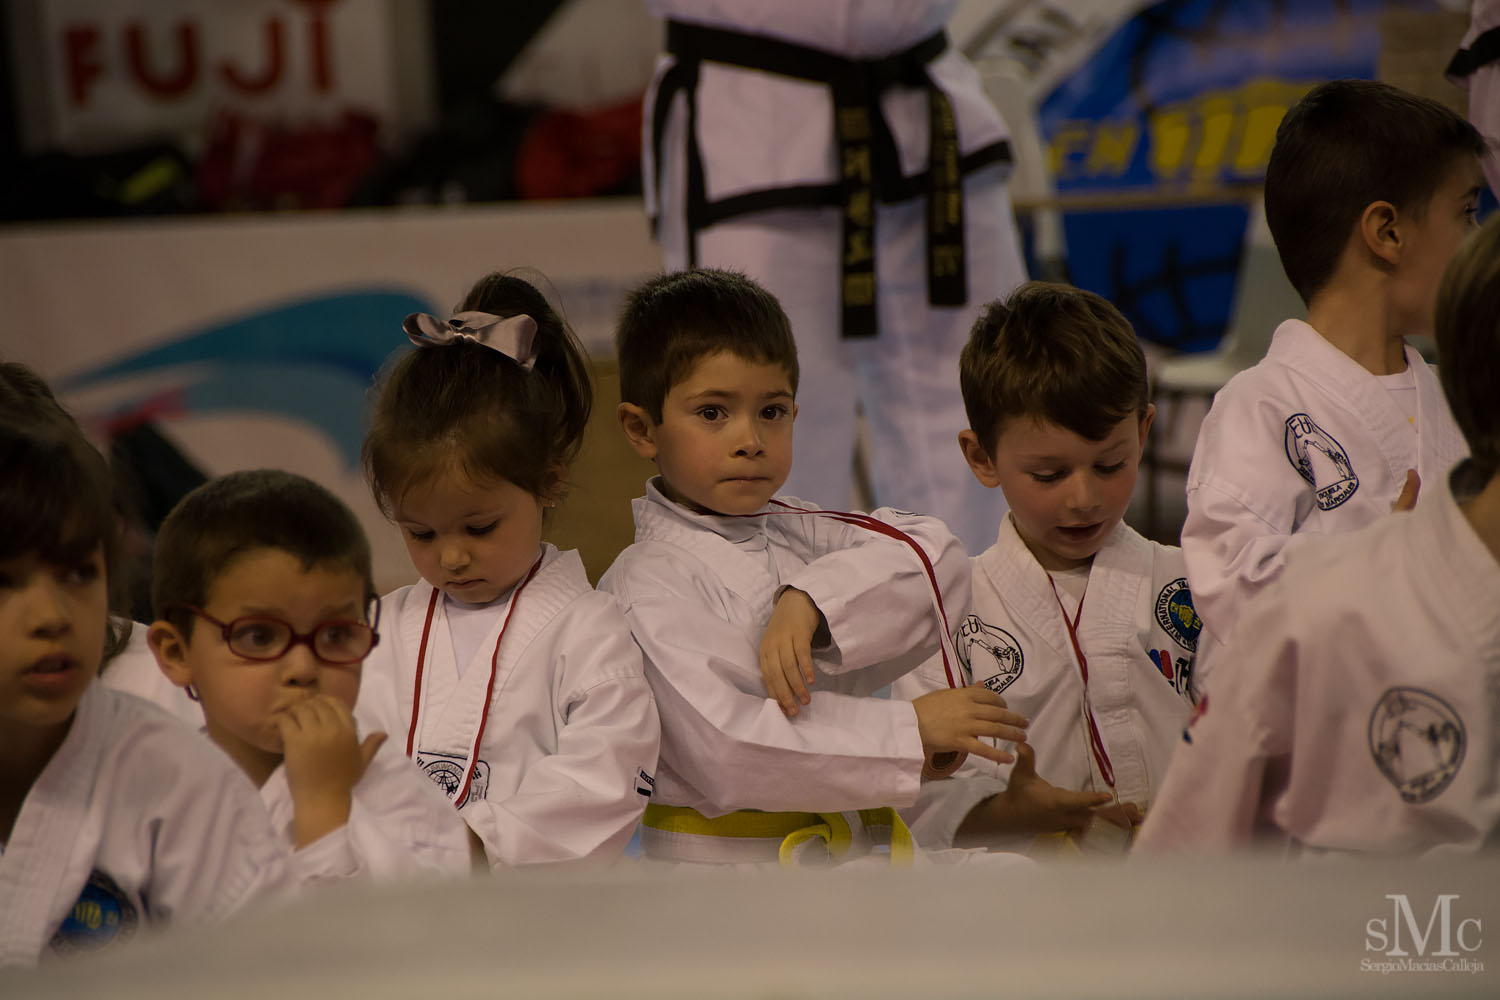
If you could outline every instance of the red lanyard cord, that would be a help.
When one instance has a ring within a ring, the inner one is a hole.
[[[1111,790],[1116,788],[1113,768],[1096,723],[1088,693],[1088,664],[1077,635],[1077,626],[1083,610],[1083,598],[1081,598],[1074,617],[1070,620],[1058,594],[1056,584],[1049,572],[1048,577],[1074,651],[1084,687],[1084,708],[1086,716],[1090,749],[1104,781]]]
[[[515,589],[491,657],[490,670],[478,727],[471,747],[463,781],[454,798],[455,809],[465,804],[478,761],[478,754],[486,726],[497,672],[498,656],[506,631],[525,587],[540,569],[545,553],[537,559]],[[439,592],[435,587],[427,610],[417,664],[412,715],[407,742],[407,755],[412,758],[422,699],[424,668],[429,634],[434,616]]]
[[[954,669],[948,654],[948,643],[944,639],[951,641],[951,634],[940,588],[936,579],[935,570],[926,552],[911,536],[892,525],[864,514],[849,512],[825,510],[807,510],[773,499],[771,503],[781,508],[781,511],[769,511],[747,516],[764,516],[774,513],[791,513],[808,514],[828,517],[884,535],[907,545],[917,556],[929,581],[941,628],[939,646],[949,688],[961,687],[955,678]]]

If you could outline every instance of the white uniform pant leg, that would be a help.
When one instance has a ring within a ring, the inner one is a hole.
[[[996,165],[971,174],[965,179],[965,237],[969,300],[963,307],[933,307],[927,302],[925,198],[882,207],[877,223],[880,337],[859,345],[860,397],[869,427],[871,480],[877,504],[931,514],[943,520],[972,554],[993,543],[996,528],[1007,507],[1002,493],[978,484],[964,461],[956,439],[968,424],[959,388],[958,359],[974,321],[989,301],[1009,292],[1026,278],[1002,168]]]
[[[698,264],[743,271],[777,297],[787,314],[797,343],[800,374],[792,472],[782,491],[836,507],[848,504],[853,494],[853,461],[861,353],[852,342],[840,340],[839,214],[837,209],[780,209],[728,221],[702,231],[698,241]]]
[[[798,347],[800,375],[793,469],[782,491],[838,507],[852,499],[857,405],[867,417],[871,442],[870,471],[875,503],[938,516],[972,553],[987,547],[1006,508],[1002,494],[977,484],[958,450],[957,434],[968,425],[958,387],[958,357],[974,320],[988,301],[1007,293],[1026,278],[1002,166],[979,170],[965,178],[965,232],[969,303],[956,309],[927,304],[925,197],[879,207],[876,225],[880,336],[868,341],[840,338],[841,229],[838,208],[773,210],[731,220],[701,231],[697,241],[697,264],[742,271],[776,295],[788,315]],[[684,219],[685,151],[682,140],[684,98],[679,97],[666,125],[659,238],[669,272],[686,268],[689,257]]]
[[[1483,168],[1492,192],[1500,198],[1500,61],[1480,67],[1469,79],[1468,115],[1470,120],[1492,146],[1483,160]]]

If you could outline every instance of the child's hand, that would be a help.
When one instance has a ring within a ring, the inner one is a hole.
[[[1016,758],[1012,755],[982,741],[979,737],[986,737],[1023,744],[1025,739],[1024,728],[1030,723],[1024,717],[1007,709],[1003,698],[980,685],[932,692],[917,698],[912,703],[916,712],[924,753],[929,756],[940,751],[964,751],[997,763],[1008,763]]]
[[[1129,803],[1125,816],[1115,817],[1120,808],[1112,806],[1113,796],[1108,792],[1071,791],[1054,786],[1038,776],[1035,769],[1035,749],[1025,744],[1018,744],[1016,750],[1016,764],[1012,770],[1006,791],[999,796],[1000,820],[1006,830],[1019,833],[1082,833],[1097,815],[1119,825],[1120,818],[1125,820],[1125,828],[1129,829],[1128,808],[1139,808]],[[1112,812],[1102,811],[1105,806],[1111,806]]]
[[[766,627],[759,650],[760,667],[768,695],[777,701],[788,718],[798,715],[798,702],[804,705],[811,703],[808,686],[815,682],[811,650],[813,638],[824,625],[824,619],[812,600],[805,592],[788,587],[778,600]]]
[[[300,849],[347,823],[352,791],[387,735],[382,732],[372,733],[360,744],[350,708],[330,695],[316,695],[284,712],[278,721],[283,747],[283,758],[294,810],[293,831],[295,846]]]
[[[1399,512],[1408,511],[1414,508],[1420,488],[1420,480],[1416,469],[1408,469],[1403,487],[1392,508],[1392,512]]]

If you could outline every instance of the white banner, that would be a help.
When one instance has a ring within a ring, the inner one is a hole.
[[[7,305],[0,355],[35,367],[94,433],[139,417],[153,418],[194,463],[212,476],[242,468],[279,467],[311,477],[332,489],[358,512],[375,547],[377,581],[384,590],[415,578],[396,531],[380,517],[361,480],[358,463],[366,395],[374,371],[391,352],[406,345],[401,319],[416,309],[446,315],[478,277],[491,270],[534,267],[540,287],[559,301],[568,320],[595,357],[609,357],[613,322],[626,290],[661,267],[639,200],[623,200],[457,209],[380,211],[38,227],[0,232],[0,300]]]
[[[47,0],[34,6],[34,16],[12,23],[13,41],[32,50],[16,54],[27,105],[43,112],[28,122],[27,147],[90,152],[172,137],[188,142],[202,134],[215,109],[230,108],[261,119],[300,124],[353,108],[389,123],[398,105],[388,0]]]

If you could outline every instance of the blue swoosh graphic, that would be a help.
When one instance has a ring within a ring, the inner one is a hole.
[[[261,412],[287,416],[317,427],[330,436],[349,468],[358,464],[367,391],[378,368],[392,352],[408,345],[400,327],[404,317],[414,311],[433,311],[429,302],[412,294],[384,289],[346,292],[289,303],[186,334],[172,342],[60,379],[56,387],[61,393],[97,386],[125,377],[188,366],[174,399],[190,413]],[[117,410],[127,413],[164,391],[160,387],[123,402]]]

